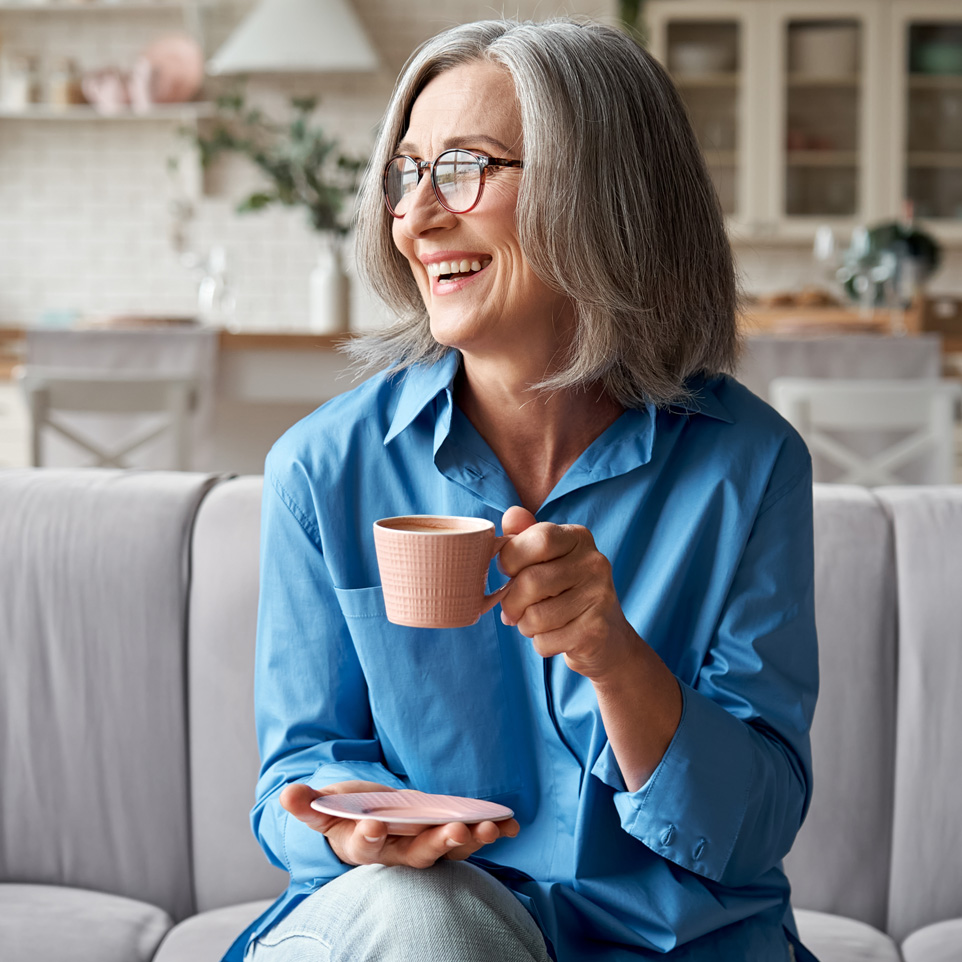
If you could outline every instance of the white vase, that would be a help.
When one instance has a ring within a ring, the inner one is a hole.
[[[323,334],[344,334],[349,328],[349,292],[348,279],[343,267],[340,239],[332,235],[323,235],[319,238],[317,263],[311,272],[309,282],[309,327],[312,332]]]

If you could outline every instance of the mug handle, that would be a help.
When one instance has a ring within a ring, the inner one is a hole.
[[[513,579],[510,580],[490,594],[484,595],[481,608],[479,613],[479,617],[488,612],[499,602],[507,590],[511,586]],[[514,535],[501,535],[495,538],[494,546],[490,561],[494,559],[508,542],[513,539]]]

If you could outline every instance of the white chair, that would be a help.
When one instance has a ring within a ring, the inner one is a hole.
[[[815,480],[859,484],[867,486],[910,483],[949,484],[955,480],[955,417],[962,390],[958,382],[945,379],[902,379],[880,380],[777,377],[770,384],[770,403],[798,430],[812,454]]]
[[[47,430],[55,433],[93,458],[92,465],[125,468],[131,467],[130,454],[169,431],[172,455],[168,467],[178,470],[188,470],[190,466],[190,416],[196,407],[198,391],[197,379],[189,376],[160,375],[147,372],[128,373],[21,365],[15,372],[26,399],[31,419],[31,461],[34,466],[44,466],[42,437]],[[138,426],[119,443],[114,440],[106,444],[97,434],[82,432],[68,417],[79,413],[123,417],[129,421],[131,415],[153,415],[144,426]]]

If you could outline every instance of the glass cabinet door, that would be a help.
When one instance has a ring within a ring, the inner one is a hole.
[[[652,52],[668,70],[687,108],[695,134],[702,149],[724,213],[730,224],[745,221],[749,204],[743,160],[746,129],[745,89],[746,7],[736,2],[695,0],[680,4],[651,1],[647,9]]]
[[[790,19],[786,24],[782,38],[786,68],[784,76],[783,182],[784,188],[782,215],[788,217],[854,217],[859,213],[861,167],[859,145],[862,111],[861,103],[860,52],[863,41],[863,28],[859,20],[845,19],[829,20]]]
[[[878,141],[885,111],[882,95],[873,79],[882,55],[883,7],[858,0],[787,0],[768,6],[772,13],[771,36],[773,68],[773,191],[770,201],[782,235],[810,232],[814,224],[826,222],[845,227],[864,221],[877,204],[880,183],[871,144]]]
[[[668,24],[666,39],[667,64],[688,110],[694,131],[704,154],[723,210],[730,217],[739,210],[737,170],[739,69],[739,26],[736,22],[720,20],[716,21],[675,21]]]
[[[899,56],[905,71],[905,83],[902,95],[903,118],[901,136],[902,196],[913,203],[915,214],[921,218],[962,225],[962,7],[955,5],[956,16],[951,19],[926,15],[924,4],[912,4],[911,15],[896,22],[896,37]]]

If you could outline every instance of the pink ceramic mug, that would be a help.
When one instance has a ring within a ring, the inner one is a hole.
[[[373,527],[376,552],[388,621],[396,624],[417,627],[442,628],[471,626],[498,602],[507,585],[488,595],[484,592],[489,563],[512,536],[496,537],[493,522],[481,518],[427,515],[411,515],[377,520]]]

